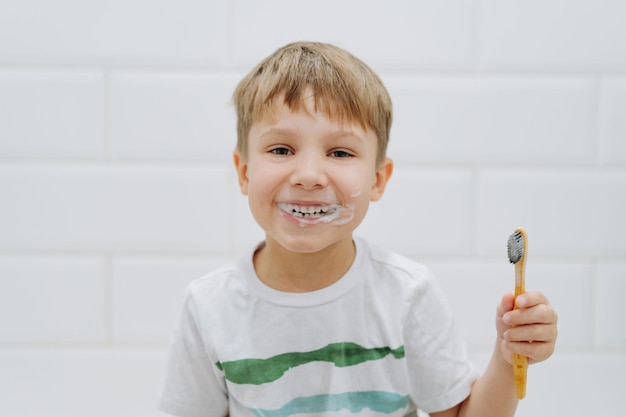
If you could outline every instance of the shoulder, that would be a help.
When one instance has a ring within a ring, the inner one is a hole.
[[[420,283],[425,284],[434,280],[433,276],[429,269],[421,263],[406,256],[397,253],[388,249],[370,243],[362,239],[358,239],[358,245],[366,250],[368,257],[369,267],[374,269],[380,277],[386,277],[391,276],[397,279],[416,284]]]
[[[365,245],[368,256],[366,269],[372,272],[368,274],[373,290],[378,294],[388,293],[397,300],[405,300],[411,306],[418,304],[425,306],[439,306],[446,309],[447,301],[443,292],[437,280],[428,267],[421,263],[408,257],[378,246],[370,244],[361,240],[360,244]]]

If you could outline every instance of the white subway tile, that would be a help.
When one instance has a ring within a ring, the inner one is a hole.
[[[626,290],[626,262],[604,262],[599,265],[597,273],[597,281],[595,307],[597,311],[597,314],[595,326],[597,334],[597,344],[601,347],[607,347],[626,348],[626,328],[624,325],[623,320],[626,315],[626,306],[623,301]]]
[[[394,117],[388,154],[399,161],[422,163],[494,162],[563,163],[592,162],[595,130],[594,83],[583,78],[569,77],[466,77],[409,78],[405,77],[388,77],[384,79],[394,102]]]
[[[11,157],[98,157],[102,156],[104,144],[104,83],[102,73],[97,71],[73,70],[0,69],[0,156]]]
[[[602,83],[601,93],[600,116],[600,156],[602,162],[616,164],[626,164],[626,78],[611,79]]]
[[[322,0],[315,3],[315,7],[308,7],[285,0],[265,3],[248,0],[236,0],[234,6],[234,53],[237,60],[251,66],[283,45],[291,42],[303,40],[329,42],[346,49],[376,68],[453,67],[467,66],[471,57],[473,37],[473,11],[471,2],[454,0],[443,3],[423,1],[406,2],[399,0],[386,1],[383,8],[380,2],[373,0],[354,2],[341,2]]]
[[[105,288],[104,261],[98,258],[72,259],[35,258],[23,257],[1,257],[0,262],[0,342],[103,342],[105,337]]]
[[[233,76],[213,76],[200,73],[170,72],[119,71],[111,75],[111,117],[112,151],[114,156],[151,157],[174,157],[210,159],[230,163],[232,153],[236,144],[236,129],[235,110],[231,103],[231,96],[240,78]]]
[[[23,164],[0,166],[0,187],[3,191],[3,203],[0,207],[0,250],[58,250],[169,251],[176,252],[185,251],[226,250],[224,242],[231,229],[229,184],[224,179],[227,170],[219,166],[202,167],[196,166],[80,166],[40,166]]]
[[[166,343],[174,329],[180,313],[185,288],[192,280],[199,278],[213,269],[231,260],[230,257],[203,259],[158,259],[127,257],[118,257],[113,260],[113,318],[113,342],[153,342]]]
[[[178,65],[213,64],[223,61],[226,47],[227,4],[225,0],[212,1],[192,0],[181,2],[138,0],[113,0],[96,4],[73,0],[60,0],[53,2],[32,0],[6,3],[0,16],[0,63],[11,63],[38,64],[42,63],[101,64],[155,64]]]
[[[513,293],[515,284],[514,270],[503,250],[502,262],[460,261],[440,263],[434,262],[426,264],[436,275],[454,310],[461,330],[468,344],[485,348],[492,348],[496,335],[494,321],[497,306],[505,293]],[[559,333],[557,343],[559,347],[591,347],[593,338],[592,333],[592,316],[587,309],[580,307],[592,305],[591,266],[586,264],[560,264],[533,262],[529,258],[526,275],[526,290],[540,291],[546,296],[560,318],[558,325]]]
[[[611,354],[603,353],[572,353],[562,352],[557,349],[556,353],[545,362],[529,366],[526,398],[520,401],[515,417],[553,417],[557,416],[580,417],[587,417],[597,415],[599,409],[603,415],[616,416],[623,414],[623,402],[621,398],[623,387],[623,377],[626,372],[626,354],[622,353]],[[479,356],[478,362],[487,364],[491,352]]]
[[[164,375],[165,359],[165,349],[143,350],[139,349],[29,350],[1,349],[0,354],[0,395],[3,415],[26,417],[112,417],[151,417],[166,416],[156,410],[156,405],[159,385]]]
[[[535,170],[531,171],[487,171],[480,174],[478,181],[476,226],[477,236],[477,250],[482,254],[501,254],[508,237],[517,226],[527,228],[530,255],[548,256],[557,255],[577,257],[594,256],[626,256],[626,247],[623,243],[623,238],[626,234],[626,224],[623,220],[623,214],[626,210],[626,175],[622,173],[601,172],[590,170],[572,170],[550,171]]]
[[[544,363],[530,366],[528,371],[527,392],[527,399],[521,401],[516,416],[523,417],[552,417],[558,415],[576,417],[587,417],[597,414],[599,407],[605,415],[620,415],[623,409],[623,405],[620,399],[623,385],[623,376],[626,371],[626,355],[578,354],[561,354],[557,351],[553,358]],[[593,398],[593,401],[587,401],[583,398]]]
[[[471,179],[468,173],[461,171],[417,171],[399,168],[393,175],[381,200],[371,204],[368,212],[362,224],[355,233],[381,245],[405,254],[441,254],[452,255],[469,253],[471,242]]]
[[[626,27],[623,22],[626,11],[626,4],[618,0],[601,0],[590,2],[580,0],[567,2],[566,8],[559,0],[531,0],[520,2],[506,2],[495,0],[487,0],[480,3],[479,41],[482,60],[487,67],[508,68],[621,70],[626,69],[626,56],[623,52],[624,41],[626,37]]]
[[[492,348],[496,337],[495,321],[496,308],[503,294],[512,291],[510,283],[511,282],[508,262],[504,263],[474,261],[443,262],[431,262],[426,264],[436,276],[455,314],[458,325],[468,345],[473,347]]]

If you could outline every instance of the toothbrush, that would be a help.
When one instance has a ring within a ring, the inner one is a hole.
[[[515,298],[525,292],[525,264],[527,253],[527,236],[524,228],[518,228],[510,236],[507,243],[508,255],[510,263],[514,264],[515,270]],[[514,370],[514,376],[516,391],[517,399],[524,399],[526,392],[526,387],[528,360],[528,357],[518,354],[514,354],[513,360]]]

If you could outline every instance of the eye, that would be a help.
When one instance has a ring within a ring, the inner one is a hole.
[[[277,147],[272,149],[268,152],[278,155],[288,155],[292,154],[291,152],[288,148],[284,147]]]
[[[353,156],[352,154],[346,151],[342,150],[335,150],[330,153],[330,156],[338,158],[348,158]]]

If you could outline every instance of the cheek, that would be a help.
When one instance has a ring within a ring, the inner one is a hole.
[[[369,174],[361,172],[350,176],[350,181],[344,182],[342,186],[343,188],[344,204],[352,209],[355,219],[362,219],[368,209],[370,202],[370,198],[373,180]]]
[[[260,209],[271,195],[270,188],[270,179],[265,175],[264,175],[262,170],[255,170],[251,167],[249,170],[249,174],[247,185],[247,194],[248,203],[251,209]]]
[[[375,182],[375,177],[369,173],[357,172],[344,179],[342,186],[345,198],[358,204],[363,201],[369,201],[372,188]]]
[[[274,173],[271,168],[265,168],[261,165],[255,164],[250,164],[248,170],[248,187],[250,193],[257,193],[262,192],[271,185],[272,181],[272,177]]]

